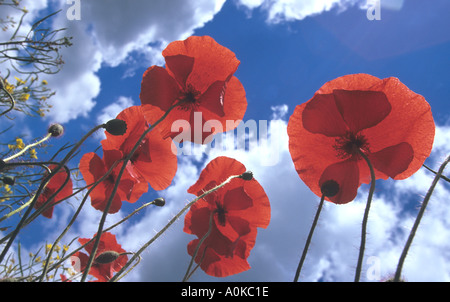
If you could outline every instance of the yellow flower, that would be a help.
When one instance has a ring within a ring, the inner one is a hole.
[[[25,148],[25,144],[24,144],[22,139],[20,138],[16,138],[16,147],[17,149],[21,149]]]
[[[36,150],[34,149],[30,149],[29,154],[30,152],[30,157],[33,159],[38,159]]]
[[[49,83],[45,80],[43,80],[42,83],[43,85],[47,85]]]
[[[7,192],[5,193],[9,195],[12,194],[12,191],[10,186],[6,184],[3,186],[5,191]]]
[[[15,78],[17,82],[17,86],[19,86],[26,83],[26,82],[21,79],[17,77],[13,77]]]
[[[5,86],[4,88],[11,94],[12,94],[15,88],[15,86],[11,84],[5,79],[4,82],[4,86]]]
[[[29,99],[30,95],[31,94],[25,93],[27,94],[22,94],[19,98],[19,100],[23,101],[27,101]]]
[[[47,255],[52,247],[52,244],[47,244],[45,247],[45,251],[47,252],[45,252]]]

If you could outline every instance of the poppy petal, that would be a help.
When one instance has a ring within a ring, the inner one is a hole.
[[[383,92],[379,91],[343,90],[337,89],[332,92],[338,109],[342,117],[352,133],[356,133],[364,129],[372,127],[376,125],[386,118],[391,111],[391,106],[386,96]]]
[[[225,86],[226,82],[222,81],[216,81],[203,93],[198,101],[201,107],[205,108],[215,115],[222,117],[225,115],[223,106],[223,102],[225,90]]]
[[[246,171],[245,166],[240,162],[234,159],[225,156],[221,156],[210,161],[202,171],[196,183],[191,186],[188,190],[188,194],[189,193],[199,196],[203,193],[203,191],[209,183],[213,180],[218,184],[222,183],[224,181],[229,177],[233,175],[240,175]]]
[[[364,134],[370,139],[371,152],[377,152],[385,148],[404,142],[409,144],[412,148],[414,157],[406,170],[395,176],[395,179],[404,179],[414,174],[417,170],[421,168],[424,162],[430,155],[433,145],[435,134],[435,125],[432,112],[431,107],[424,97],[412,91],[396,78],[391,77],[383,80],[372,87],[372,89],[382,91],[386,94],[392,107],[391,113],[381,123],[374,127],[364,130]]]
[[[186,81],[189,75],[192,71],[195,59],[191,57],[184,55],[175,55],[171,56],[166,56],[165,58],[167,69],[171,72],[173,76],[181,87],[186,87]]]
[[[233,52],[227,48],[219,44],[212,38],[208,36],[192,36],[183,41],[175,41],[171,43],[163,50],[162,54],[165,58],[176,55],[182,55],[194,58],[194,65],[186,83],[190,84],[202,93],[217,80],[224,81],[228,79],[237,69],[240,63]],[[171,73],[175,74],[175,71],[170,68],[170,66],[165,66]]]
[[[375,169],[376,169],[382,172],[386,175],[394,179],[397,175],[405,171],[408,167],[412,161],[414,157],[414,151],[409,143],[401,143],[394,146],[388,147],[377,152],[369,154],[369,159],[373,165]]]
[[[170,76],[166,69],[158,66],[152,66],[145,71],[141,84],[140,100],[143,107],[143,111],[147,121],[151,124],[157,120],[161,116],[153,116],[146,114],[146,106],[155,106],[164,112],[168,110],[180,95],[179,87],[174,78]]]
[[[333,137],[345,135],[345,133],[349,130],[340,114],[333,95],[331,94],[316,94],[311,100],[304,105],[301,122],[306,130],[312,133],[322,134],[329,137]]]
[[[337,204],[343,204],[347,203],[351,201],[355,198],[357,194],[357,190],[360,184],[359,181],[359,170],[358,165],[356,160],[349,159],[344,161],[333,164],[327,167],[322,174],[319,181],[319,188],[327,181],[332,180],[339,184],[339,192],[335,196],[327,198],[331,201]]]

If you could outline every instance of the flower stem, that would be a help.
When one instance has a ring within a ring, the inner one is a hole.
[[[362,225],[361,241],[359,254],[356,271],[354,282],[359,282],[361,273],[365,247],[366,237],[366,232],[369,212],[373,195],[375,188],[375,181],[376,183],[374,168],[367,156],[362,151],[358,149],[359,153],[364,159],[367,163],[369,167],[371,176],[371,183],[370,187],[367,201],[364,215]]]
[[[60,169],[65,166],[65,164],[75,152],[84,142],[87,138],[99,129],[105,125],[98,125],[92,129],[74,146],[57,166],[53,170],[42,182],[34,196],[33,200],[21,219],[15,228],[9,240],[6,244],[0,256],[0,263],[2,262],[13,242],[23,226],[24,223],[30,214],[34,206],[37,201],[39,196],[42,192],[45,186],[50,180],[53,176],[57,174]]]
[[[394,282],[398,282],[400,279],[402,268],[407,255],[409,249],[412,243],[414,237],[425,211],[425,209],[434,190],[446,166],[450,161],[450,157],[449,155],[441,165],[433,180],[433,181],[422,203],[422,205],[417,216],[406,243],[399,260],[396,272],[394,278]]]
[[[15,101],[14,98],[5,87],[2,78],[0,78],[0,86],[1,90],[2,90],[7,94],[11,104],[9,108],[0,114],[0,116],[4,115],[10,111],[14,109],[15,105]]]
[[[318,221],[321,210],[322,209],[325,198],[325,194],[322,194],[322,195],[315,217],[305,244],[301,258],[294,278],[294,282],[297,282],[307,253],[314,231]]]
[[[7,162],[13,159],[18,157],[24,153],[27,150],[42,143],[48,139],[52,136],[51,133],[48,133],[45,137],[38,141],[34,143],[30,144],[26,146],[21,150],[17,153],[3,160],[5,162]]]
[[[179,213],[174,216],[159,232],[139,249],[129,261],[130,263],[134,258],[139,256],[144,250],[158,238],[188,209],[196,202],[201,199],[228,184],[232,179],[237,178],[241,178],[241,175],[233,175],[226,180],[222,183],[198,196],[181,209]],[[112,277],[109,281],[110,282],[116,281],[119,275],[128,267],[128,262],[116,275]]]
[[[200,248],[203,243],[210,234],[212,230],[213,223],[213,219],[215,211],[212,211],[210,215],[209,224],[208,230],[207,231],[204,236],[200,239],[193,254],[186,272],[182,282],[186,282],[191,275],[189,273],[193,263],[194,262]]]
[[[43,271],[39,279],[41,283],[44,279],[45,275],[47,274],[48,268],[54,248],[62,238],[70,229],[73,224],[76,220],[90,193],[93,189],[103,181],[103,179],[107,178],[115,167],[116,167],[117,163],[116,161],[110,168],[94,185],[90,187],[87,193],[86,193],[77,210],[68,224],[64,230],[55,241],[51,247],[48,253],[48,258],[43,268]]]
[[[161,122],[166,118],[169,113],[182,102],[177,102],[170,107],[157,121],[144,131],[140,137],[137,141],[132,149],[128,154],[123,160],[122,166],[118,174],[110,195],[106,203],[105,209],[99,223],[98,230],[96,234],[92,250],[87,263],[85,271],[81,279],[81,283],[85,281],[88,273],[93,263],[95,255],[99,245],[100,241],[100,237],[102,233],[104,224],[106,220],[107,215],[113,199],[116,193],[122,176],[127,165],[134,153],[136,151],[147,134]]]

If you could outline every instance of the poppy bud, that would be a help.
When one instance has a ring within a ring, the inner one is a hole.
[[[153,202],[154,202],[154,205],[161,207],[165,205],[165,199],[161,197],[158,197],[160,198],[156,198]]]
[[[3,168],[6,166],[6,162],[4,160],[0,159],[0,171],[4,169]]]
[[[52,124],[48,129],[48,134],[49,132],[52,136],[53,137],[57,137],[63,134],[64,130],[63,126],[59,124]]]
[[[0,77],[0,89],[4,89],[5,85],[4,87],[4,83],[2,77]]]
[[[241,178],[245,180],[252,180],[253,178],[253,173],[251,171],[248,171],[244,172],[244,173],[240,175],[240,179]]]
[[[105,130],[109,133],[116,136],[122,135],[126,133],[127,129],[127,125],[125,121],[118,119],[113,119],[104,124],[104,126]]]
[[[14,185],[15,181],[15,178],[11,176],[4,176],[2,179],[3,183],[9,185]]]
[[[339,191],[339,185],[336,181],[332,180],[327,180],[322,184],[321,189],[322,194],[323,194],[328,197],[332,197],[336,195]]]
[[[107,264],[112,262],[116,260],[120,255],[118,252],[114,251],[107,251],[100,254],[100,255],[95,258],[94,262],[98,264]]]

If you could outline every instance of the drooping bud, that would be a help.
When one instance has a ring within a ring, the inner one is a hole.
[[[4,176],[2,179],[3,183],[9,185],[14,185],[15,183],[15,177],[9,176]]]
[[[2,159],[0,159],[0,170],[1,172],[6,165],[6,162]]]
[[[94,262],[98,264],[107,264],[112,262],[116,260],[120,255],[118,252],[114,251],[105,251],[95,258]]]
[[[64,129],[62,125],[58,124],[52,124],[48,129],[48,133],[50,133],[52,137],[57,137],[62,135],[64,131]]]
[[[161,207],[165,205],[165,199],[161,197],[154,199],[154,205]]]
[[[327,180],[322,184],[321,189],[322,194],[323,194],[328,197],[332,197],[336,195],[339,191],[339,185],[336,181],[332,180]]]
[[[115,136],[117,136],[125,134],[127,130],[127,125],[125,121],[118,119],[113,119],[109,121],[104,125],[105,130],[109,133]]]
[[[2,77],[0,77],[0,89],[4,89],[5,87]]]
[[[251,171],[248,171],[244,172],[244,173],[240,175],[240,179],[241,178],[245,180],[252,180],[253,178],[253,173]]]

